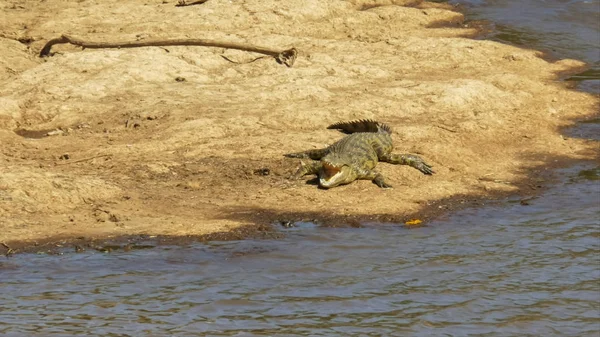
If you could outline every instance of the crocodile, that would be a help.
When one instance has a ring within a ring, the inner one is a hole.
[[[331,129],[336,129],[348,135],[329,146],[325,148],[309,150],[301,152],[284,154],[289,158],[312,159],[310,163],[301,162],[299,169],[291,178],[298,179],[306,175],[315,174],[319,177],[319,185],[323,188],[327,189],[350,183],[359,179],[370,180],[381,188],[393,188],[386,180],[382,174],[374,170],[379,161],[393,164],[410,166],[427,175],[433,175],[432,166],[428,164],[419,156],[411,154],[392,154],[393,146],[391,135],[392,131],[388,125],[371,120],[362,120],[335,123],[326,128]]]

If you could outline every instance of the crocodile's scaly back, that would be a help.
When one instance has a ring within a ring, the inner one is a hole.
[[[390,135],[387,131],[383,131],[375,121],[371,124],[362,124],[369,128],[377,128],[375,132],[369,131],[356,131],[329,146],[329,150],[327,154],[320,159],[335,166],[349,165],[358,170],[370,170],[374,168],[380,158],[392,152],[393,148],[393,143]],[[344,126],[349,126],[346,130],[360,129],[354,127],[362,125],[349,123],[339,125]]]
[[[371,120],[365,119],[363,120],[358,120],[347,122],[339,122],[331,125],[326,128],[329,129],[336,129],[348,134],[356,133],[360,132],[379,133],[386,133],[391,134],[391,129],[388,125]]]

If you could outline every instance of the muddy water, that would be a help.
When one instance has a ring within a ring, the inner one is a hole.
[[[56,256],[22,254],[0,260],[0,336],[63,336],[95,335],[118,336],[189,336],[193,335],[256,336],[322,335],[327,336],[596,336],[600,333],[600,168],[592,165],[560,171],[565,180],[543,195],[522,205],[517,199],[500,201],[497,205],[463,211],[422,227],[409,229],[392,224],[368,224],[363,228],[322,228],[306,222],[283,230],[287,235],[283,240],[222,242],[184,247],[170,247],[106,254],[89,252]],[[599,15],[600,1],[470,1],[471,18],[486,18],[498,22],[499,28],[494,38],[513,42],[526,41],[532,47],[552,49],[556,56],[580,58],[592,64],[592,71],[581,76],[583,89],[596,91],[598,79],[594,72],[598,64],[600,45],[589,42],[600,33],[592,20]],[[598,122],[591,121],[571,134],[583,137],[598,137]]]
[[[490,336],[598,336],[600,320],[600,259],[600,235],[598,224],[600,217],[600,168],[579,171],[565,171],[568,180],[525,206],[516,200],[505,200],[495,207],[467,210],[423,227],[410,229],[390,224],[367,225],[363,228],[323,228],[306,223],[284,230],[287,234],[284,240],[223,242],[185,247],[163,247],[126,253],[86,253],[57,256],[17,255],[0,263],[0,336],[94,335],[121,336],[160,336],[221,335],[225,336],[298,335],[346,336],[350,335],[397,336],[465,336],[471,334]]]

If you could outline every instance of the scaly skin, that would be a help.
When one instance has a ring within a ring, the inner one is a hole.
[[[391,188],[392,186],[386,182],[382,174],[374,170],[379,161],[400,165],[408,165],[417,169],[427,175],[433,174],[431,167],[418,156],[410,154],[392,154],[393,146],[390,126],[370,120],[359,120],[357,121],[337,123],[327,127],[331,129],[337,129],[350,134],[333,144],[323,149],[310,150],[296,153],[285,154],[285,157],[313,159],[311,163],[307,164],[303,162],[293,178],[299,178],[306,175],[315,174],[319,177],[319,185],[324,188],[330,188],[350,183],[358,179],[372,180],[375,184],[382,188]]]

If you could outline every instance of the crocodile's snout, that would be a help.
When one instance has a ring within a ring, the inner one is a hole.
[[[330,188],[349,183],[355,180],[349,167],[345,165],[340,167],[337,167],[328,163],[323,163],[322,170],[319,175],[319,182],[321,187],[326,188]]]

